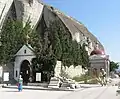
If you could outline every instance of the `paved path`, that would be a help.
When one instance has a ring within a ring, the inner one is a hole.
[[[23,89],[34,90],[46,90],[49,91],[47,90],[52,91],[73,91],[80,90],[86,88],[95,87],[97,86],[92,86],[88,85],[84,86],[84,84],[82,88],[73,89],[63,88],[46,88],[38,86],[23,86]],[[3,86],[3,88],[5,88],[16,89],[17,91],[17,86]]]
[[[6,89],[0,89],[0,99],[9,99],[7,98],[14,99],[109,99],[107,98],[112,99],[120,99],[120,96],[116,96],[116,93],[117,87],[116,87],[110,86],[112,87],[101,87],[85,88],[85,89],[73,92],[67,91],[53,91],[37,90],[23,90],[23,92],[17,92],[17,90],[15,89],[10,89],[4,88]]]
[[[61,96],[67,95],[68,94],[72,92],[68,91],[70,92],[64,91],[50,91],[36,90],[23,90],[23,92],[19,92],[15,89],[10,89],[4,88],[6,89],[0,89],[0,99],[57,99]]]
[[[82,91],[78,91],[68,95],[64,97],[58,98],[61,99],[120,99],[120,96],[116,96],[116,93],[117,87],[110,86],[112,87],[103,87],[89,88]]]

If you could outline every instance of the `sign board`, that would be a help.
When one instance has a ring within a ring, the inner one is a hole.
[[[2,80],[6,81],[9,81],[9,72],[5,72],[4,75],[4,79]]]
[[[41,81],[41,73],[36,73],[36,81]]]

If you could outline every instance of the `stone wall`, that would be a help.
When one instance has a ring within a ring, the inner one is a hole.
[[[56,67],[55,70],[55,76],[68,76],[68,78],[72,78],[76,76],[81,76],[81,74],[84,74],[84,68],[83,70],[81,65],[74,67],[72,64],[70,67],[64,66],[62,66],[61,61],[57,61]]]
[[[84,74],[84,70],[83,70],[81,65],[75,67],[72,65],[69,67],[65,66],[64,69],[64,71],[68,74],[70,78],[72,78],[76,76],[82,76],[80,75]]]

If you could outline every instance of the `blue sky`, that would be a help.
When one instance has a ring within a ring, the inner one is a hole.
[[[110,59],[114,61],[119,62],[120,60],[120,25],[120,0],[42,0],[45,2],[52,5],[68,15],[73,17],[75,18],[84,24],[88,29],[91,32],[97,37],[104,46],[106,54],[110,55]]]

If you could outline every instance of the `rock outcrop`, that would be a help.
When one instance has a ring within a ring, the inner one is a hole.
[[[99,45],[98,43],[100,49],[104,50],[103,46],[93,34],[88,31],[88,30],[83,24],[69,16],[66,15],[60,12],[60,11],[53,7],[45,4],[37,0],[1,0],[0,3],[0,26],[2,27],[3,24],[8,17],[10,17],[14,19],[22,20],[24,24],[27,20],[31,20],[31,25],[34,29],[35,26],[37,30],[38,31],[40,32],[44,30],[44,28],[49,26],[49,21],[59,19],[69,31],[71,33],[73,40],[75,40],[82,43],[84,42],[88,44],[88,47],[87,45],[86,50],[88,50],[89,54],[94,48],[94,47],[98,41]]]

